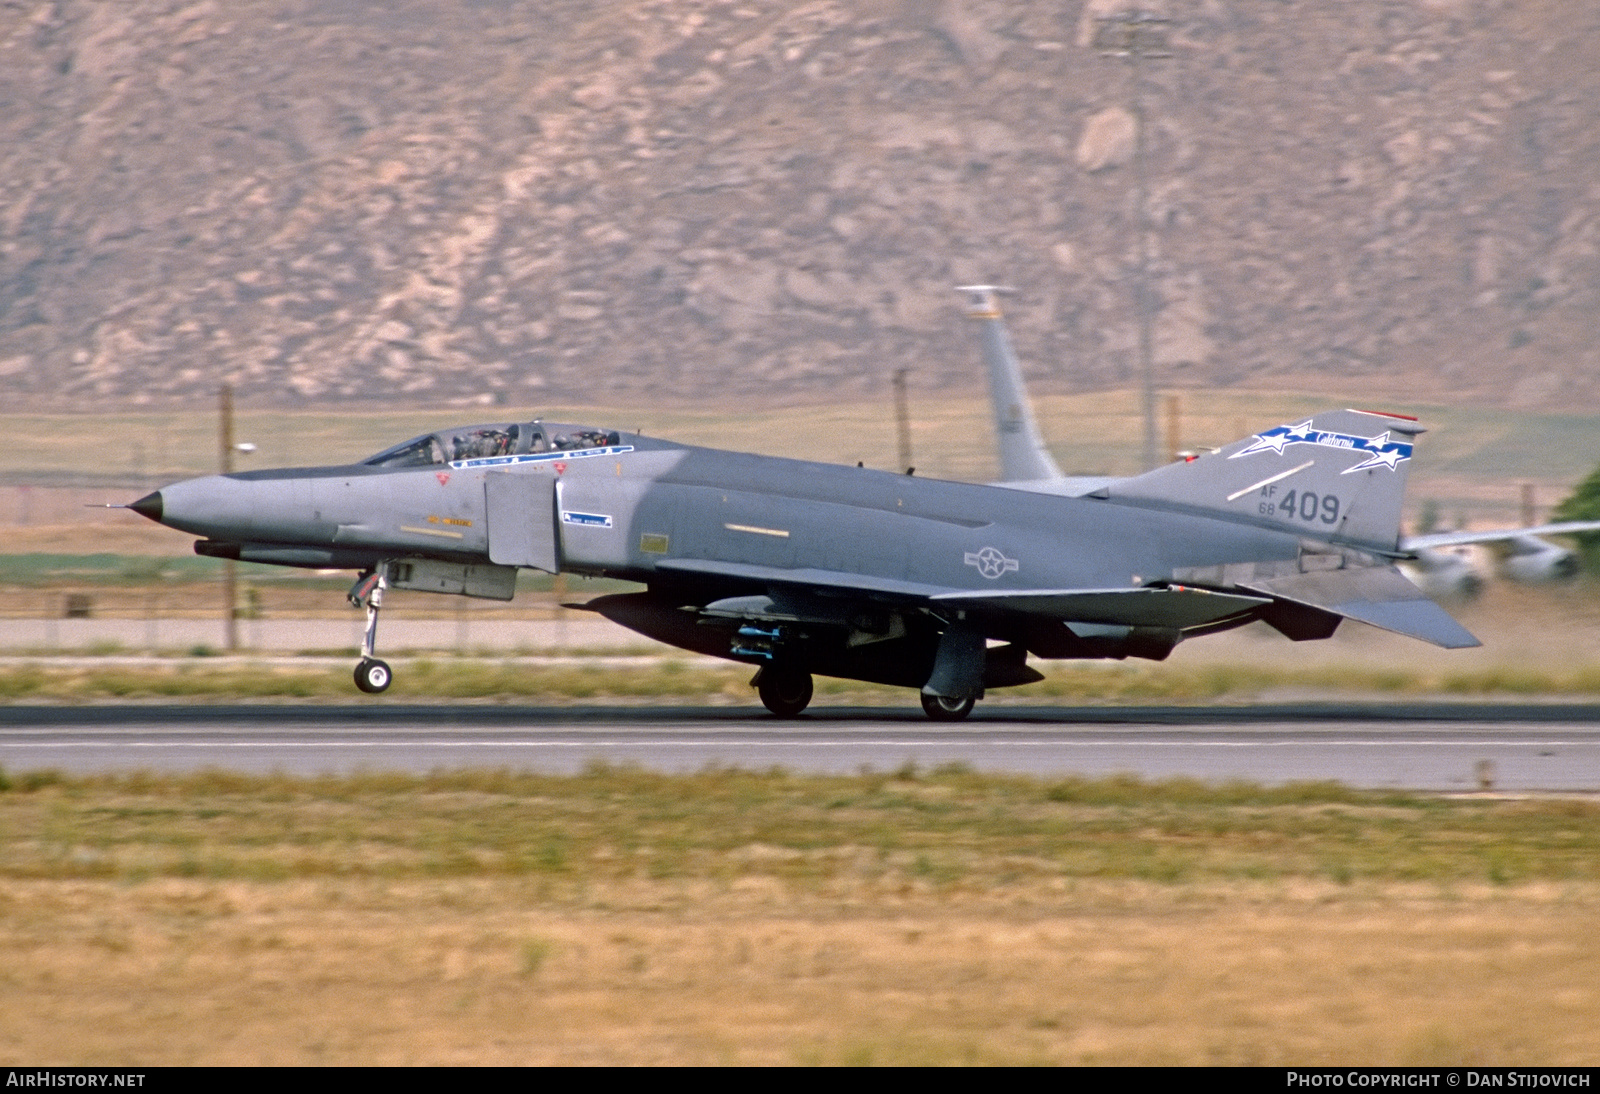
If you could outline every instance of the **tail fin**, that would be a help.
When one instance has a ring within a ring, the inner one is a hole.
[[[1026,482],[1064,478],[1044,444],[1030,409],[1019,363],[1012,349],[998,300],[999,294],[1014,291],[995,286],[975,285],[957,289],[972,295],[967,315],[980,322],[983,355],[987,366],[997,442],[1000,457],[1002,482]]]
[[[1449,648],[1477,646],[1479,641],[1391,565],[1372,556],[1376,553],[1392,559],[1406,553],[1400,541],[1401,504],[1415,437],[1424,430],[1413,418],[1338,409],[1265,430],[1206,457],[1168,465],[1132,479],[1117,481],[1099,495],[1132,503],[1223,517],[1291,532],[1301,537],[1300,558],[1283,562],[1212,568],[1223,584],[1266,595],[1314,614],[1294,622],[1298,628],[1316,622],[1318,612],[1352,619]]]
[[[1311,538],[1392,554],[1398,553],[1404,488],[1415,437],[1424,429],[1411,417],[1352,410],[1322,411],[1296,423],[1279,425],[1227,446],[1218,453],[1174,464],[1111,485],[1103,496],[1135,503],[1165,503],[1173,508],[1218,515],[1292,531]]]

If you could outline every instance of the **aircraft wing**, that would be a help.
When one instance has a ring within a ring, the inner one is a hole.
[[[884,600],[922,601],[955,609],[1011,611],[1076,622],[1137,626],[1160,626],[1181,629],[1204,625],[1270,603],[1270,597],[1216,592],[1192,587],[991,591],[964,590],[830,570],[785,568],[711,560],[671,559],[658,562],[658,569],[687,574],[737,579],[832,593],[860,594]]]
[[[1521,538],[1600,531],[1600,521],[1577,521],[1555,523],[1538,526],[1486,531],[1468,531],[1430,534],[1403,538],[1400,544],[1401,550],[1409,553],[1436,548],[1508,541]]]
[[[854,595],[882,601],[918,602],[960,610],[1016,612],[1066,622],[1183,629],[1205,626],[1283,600],[1449,648],[1469,648],[1482,643],[1392,566],[1314,572],[1242,582],[1237,590],[1217,591],[1181,585],[1130,588],[994,591],[965,590],[832,570],[785,568],[714,560],[672,559],[658,562],[658,570],[807,590],[830,595]]]

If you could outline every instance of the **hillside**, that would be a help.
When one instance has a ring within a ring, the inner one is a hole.
[[[1119,0],[1041,4],[978,0],[0,0],[0,387],[14,406],[107,408],[190,404],[228,377],[254,406],[388,399],[410,402],[852,397],[884,391],[890,369],[910,366],[919,388],[974,385],[978,361],[951,285],[981,278],[1016,284],[1015,340],[1042,392],[1127,386],[1137,374],[1131,276],[1137,258],[1129,129],[1130,65],[1089,48],[1090,17]],[[1144,87],[1162,382],[1175,386],[1316,384],[1357,392],[1414,383],[1420,397],[1534,407],[1592,404],[1600,387],[1600,7],[1560,0],[1379,0],[1334,4],[1249,0],[1172,0],[1172,58],[1148,63]]]

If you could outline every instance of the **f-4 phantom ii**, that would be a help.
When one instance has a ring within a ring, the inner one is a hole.
[[[446,429],[407,440],[354,465],[240,472],[178,482],[128,506],[148,518],[197,536],[201,555],[291,566],[358,570],[349,598],[368,613],[356,685],[367,693],[386,690],[392,675],[374,649],[384,590],[411,589],[510,600],[520,568],[627,579],[646,588],[592,599],[586,607],[653,640],[755,666],[754,686],[772,714],[791,718],[808,706],[814,673],[918,689],[925,712],[937,721],[963,719],[986,691],[1041,679],[1028,658],[1165,658],[1179,642],[1262,620],[1294,641],[1327,638],[1347,618],[1453,649],[1478,641],[1398,571],[1402,493],[1420,424],[1407,416],[1334,409],[1294,423],[1274,424],[1219,451],[1065,496],[689,446],[638,434],[537,420]]]
[[[971,285],[956,290],[969,295],[968,316],[980,322],[981,343],[988,374],[995,433],[1002,480],[996,484],[1032,492],[1080,496],[1111,486],[1115,478],[1064,476],[1052,458],[1033,417],[1020,365],[1011,346],[999,301],[1000,295],[1014,290],[990,285]],[[1403,571],[1430,596],[1469,599],[1480,592],[1484,581],[1470,559],[1456,552],[1458,548],[1486,545],[1496,554],[1500,574],[1516,582],[1538,584],[1572,578],[1580,568],[1576,553],[1540,537],[1600,530],[1600,521],[1578,521],[1510,529],[1432,533],[1405,537],[1399,541]],[[1283,429],[1308,431],[1312,423],[1308,420]]]

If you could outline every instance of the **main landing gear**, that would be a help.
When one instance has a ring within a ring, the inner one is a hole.
[[[792,666],[767,665],[761,668],[751,682],[756,687],[762,703],[775,717],[787,719],[796,717],[806,709],[813,697],[813,682],[810,673]],[[973,711],[977,696],[969,694],[960,698],[921,694],[921,706],[929,719],[939,722],[956,722],[964,719]]]
[[[927,716],[933,721],[952,722],[963,720],[971,713],[975,704],[975,697],[970,695],[958,698],[930,695],[925,693],[920,696],[922,708]]]
[[[346,596],[353,607],[365,608],[367,619],[361,650],[361,659],[354,672],[354,681],[358,689],[365,693],[376,694],[387,690],[392,681],[392,669],[384,662],[374,657],[378,617],[387,583],[387,563],[380,563],[373,571],[361,575]]]
[[[781,718],[792,718],[798,716],[809,704],[813,696],[813,682],[810,674],[797,668],[768,665],[761,668],[752,682],[757,689],[763,705],[775,716]]]

